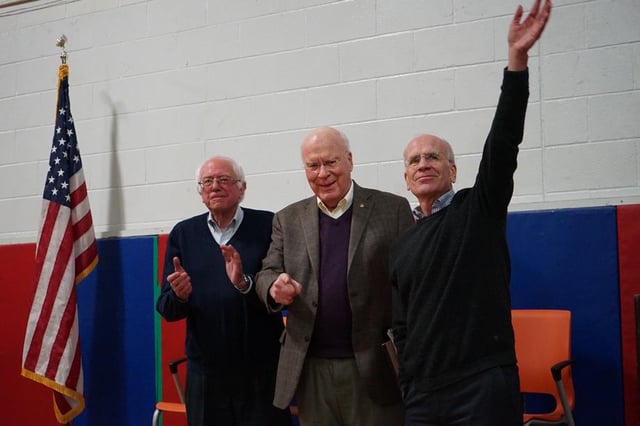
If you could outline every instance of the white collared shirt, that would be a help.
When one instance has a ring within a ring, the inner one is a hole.
[[[337,219],[345,213],[351,206],[353,202],[353,197],[354,185],[352,180],[349,190],[345,196],[345,197],[340,200],[337,205],[333,210],[330,210],[320,198],[317,198],[317,204],[320,210],[325,214],[329,216],[334,219]]]
[[[243,219],[244,215],[242,208],[238,207],[234,216],[234,217],[226,228],[222,229],[216,222],[211,213],[209,213],[208,222],[210,231],[212,235],[216,242],[220,245],[226,245],[233,236],[241,224]]]

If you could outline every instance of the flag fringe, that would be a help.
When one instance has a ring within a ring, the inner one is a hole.
[[[29,370],[23,368],[21,371],[21,375],[36,382],[48,387],[54,391],[60,394],[73,399],[78,402],[74,407],[73,405],[68,412],[62,413],[59,408],[55,400],[55,394],[53,397],[55,415],[58,422],[64,424],[70,423],[72,419],[82,412],[85,407],[85,403],[84,396],[74,390],[64,386],[46,377]]]
[[[97,265],[98,263],[98,257],[96,254],[96,256],[92,262],[88,265],[88,267],[76,274],[75,284],[77,285],[78,284],[92,272]]]

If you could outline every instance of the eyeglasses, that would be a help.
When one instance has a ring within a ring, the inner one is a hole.
[[[336,159],[319,162],[313,162],[305,163],[304,167],[308,171],[315,173],[319,173],[322,166],[329,171],[335,170],[337,167],[339,162],[339,158]]]
[[[216,177],[206,177],[197,183],[202,188],[209,189],[213,187],[214,183],[217,182],[221,186],[228,186],[236,183],[241,181],[239,179],[235,179],[229,176],[220,176]]]
[[[429,152],[425,153],[414,155],[405,160],[405,166],[414,168],[418,167],[422,158],[428,163],[437,162],[445,158],[440,154],[436,152]]]

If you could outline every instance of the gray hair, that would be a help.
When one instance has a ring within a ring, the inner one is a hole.
[[[350,151],[350,143],[348,138],[345,133],[340,130],[336,129],[340,135],[340,136],[344,143],[346,148],[347,148],[347,151]]]
[[[450,164],[455,164],[455,157],[453,149],[451,145],[448,141],[441,137],[429,134],[420,134],[412,138],[407,146],[403,152],[403,157],[405,166],[409,165],[408,164],[407,154],[407,150],[410,144],[415,140],[419,138],[429,137],[430,138],[435,138],[445,146],[447,158]]]
[[[450,143],[446,140],[442,138],[440,138],[447,148],[447,155],[448,159],[451,164],[455,164],[455,157],[453,149]]]
[[[223,156],[213,156],[208,159],[199,166],[195,171],[195,175],[198,191],[200,194],[201,190],[199,185],[200,179],[200,173],[203,165],[208,162],[212,160],[217,159],[225,161],[231,165],[237,180],[236,184],[240,189],[245,181],[245,177],[244,172],[241,166],[233,159],[229,157]]]

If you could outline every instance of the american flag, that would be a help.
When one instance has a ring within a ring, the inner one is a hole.
[[[58,92],[55,127],[43,196],[42,217],[35,258],[35,292],[26,330],[23,352],[22,375],[51,388],[54,394],[54,411],[58,422],[67,424],[84,409],[83,383],[78,322],[76,285],[92,271],[98,262],[97,248],[88,197],[74,125],[70,109],[68,78],[68,64],[62,64],[58,73]]]

